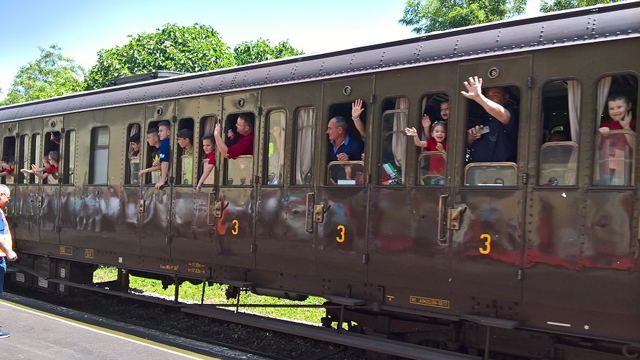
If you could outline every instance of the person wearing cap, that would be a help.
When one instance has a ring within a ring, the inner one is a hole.
[[[0,184],[0,293],[1,295],[3,290],[4,276],[6,269],[6,260],[11,261],[17,260],[17,255],[12,248],[12,237],[10,231],[3,209],[9,200],[10,198],[10,190],[5,184]],[[10,337],[10,333],[0,329],[0,339],[6,338]]]

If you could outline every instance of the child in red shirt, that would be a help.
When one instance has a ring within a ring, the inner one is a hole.
[[[213,170],[215,166],[215,139],[213,135],[205,135],[202,140],[202,144],[205,155],[205,160],[208,160],[207,165],[202,174],[197,185],[196,190],[199,194],[201,191],[201,187],[210,174]]]
[[[417,131],[414,127],[405,129],[405,133],[409,136],[413,136],[415,145],[424,148],[425,151],[431,151],[446,152],[446,123],[442,121],[436,121],[431,128],[431,137],[425,141],[421,141],[418,137]],[[430,169],[429,174],[436,175],[444,175],[445,169],[445,163],[446,157],[445,155],[439,156],[431,156],[430,163]]]

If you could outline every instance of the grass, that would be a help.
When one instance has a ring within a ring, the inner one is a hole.
[[[318,308],[245,308],[246,311],[258,314],[277,318],[293,320],[319,324],[321,316],[324,316],[324,309]],[[306,301],[302,302],[257,295],[249,292],[242,292],[240,304],[280,304],[311,305],[321,305],[326,300],[316,297],[309,297]],[[175,290],[175,285],[170,285],[166,290],[162,288],[161,281],[152,279],[130,276],[130,288],[135,289],[173,299]],[[227,300],[225,295],[226,285],[214,284],[215,285],[206,287],[204,301],[205,304],[235,304],[235,299]],[[179,301],[200,303],[202,294],[202,284],[198,285],[194,285],[189,282],[185,282],[180,285]],[[99,283],[117,279],[117,268],[113,267],[100,266],[94,273],[94,282]]]

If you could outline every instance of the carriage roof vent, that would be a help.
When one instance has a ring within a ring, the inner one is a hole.
[[[157,70],[156,71],[140,74],[133,75],[119,78],[111,79],[108,81],[109,87],[127,84],[142,82],[157,79],[161,79],[176,76],[184,74],[180,72]]]

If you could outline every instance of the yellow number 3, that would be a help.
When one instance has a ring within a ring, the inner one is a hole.
[[[239,233],[239,229],[238,228],[239,222],[237,220],[233,220],[234,228],[233,230],[232,228],[232,233],[233,235],[237,235]]]
[[[340,236],[336,237],[337,242],[342,243],[345,241],[345,228],[343,225],[339,225],[336,229],[340,231]]]
[[[480,248],[479,247],[479,252],[482,254],[486,255],[490,253],[491,251],[491,236],[487,234],[482,234],[480,238],[483,240],[486,240],[484,244],[486,247],[486,249]]]

